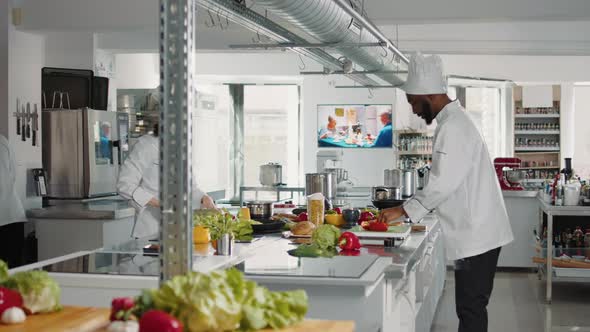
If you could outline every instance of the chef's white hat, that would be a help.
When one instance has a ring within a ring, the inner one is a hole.
[[[447,82],[446,77],[443,72],[443,67],[441,58],[437,55],[434,55],[425,57],[421,53],[417,53],[411,57],[408,69],[408,76],[405,84],[400,88],[408,94],[412,95],[447,94]]]

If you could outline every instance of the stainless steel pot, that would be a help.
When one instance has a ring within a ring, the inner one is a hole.
[[[372,188],[372,201],[396,200],[401,200],[402,196],[402,188],[398,187],[377,186]]]
[[[250,212],[250,217],[255,220],[258,219],[269,219],[272,215],[272,202],[260,202],[254,201],[256,202],[248,202],[246,205]]]
[[[342,168],[325,168],[324,171],[326,173],[331,173],[335,174],[336,178],[336,183],[338,183],[349,180],[348,179],[348,171]]]
[[[387,187],[398,187],[398,188],[402,187],[402,171],[399,169],[387,169],[385,170],[384,171],[384,186]]]
[[[277,163],[268,163],[268,164],[260,166],[260,170],[259,177],[260,183],[264,186],[279,186],[282,182],[282,166]]]
[[[316,193],[322,193],[328,201],[332,201],[336,197],[337,189],[336,175],[333,173],[310,173],[306,175],[306,195],[310,195]]]
[[[402,192],[402,196],[408,198],[406,197],[411,197],[415,194],[417,182],[417,171],[414,169],[406,169],[402,170],[402,172],[403,176],[402,177],[402,185],[403,187]]]

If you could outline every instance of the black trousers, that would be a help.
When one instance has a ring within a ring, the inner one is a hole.
[[[500,248],[496,248],[485,253],[456,261],[455,266],[455,288],[456,310],[459,320],[459,332],[488,332],[488,322],[487,307],[492,290],[496,267],[497,266]]]
[[[23,265],[24,259],[24,247],[25,243],[24,230],[24,222],[18,222],[0,226],[0,258],[6,262],[9,268],[14,268]]]

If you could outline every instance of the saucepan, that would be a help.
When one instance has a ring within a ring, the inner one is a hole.
[[[397,187],[392,187],[378,186],[372,188],[372,200],[374,201],[395,200],[399,200],[403,197],[402,196],[401,188]]]
[[[264,202],[254,201],[252,202],[248,202],[246,205],[250,211],[250,215],[253,220],[258,220],[263,219],[261,220],[269,219],[272,215],[272,202]]]

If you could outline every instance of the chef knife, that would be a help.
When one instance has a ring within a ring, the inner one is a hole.
[[[26,126],[26,138],[31,138],[31,127],[30,123],[32,118],[31,115],[31,111],[30,104],[31,103],[27,102],[26,107],[26,122],[25,120]]]
[[[25,126],[26,118],[25,120],[26,115],[25,108],[25,104],[21,105],[21,117],[22,121],[21,122],[21,139],[22,141],[26,141],[25,130]]]
[[[16,118],[16,131],[17,135],[20,135],[21,131],[21,119],[20,106],[20,102],[19,98],[17,98],[16,103],[16,111],[14,114],[14,115]]]
[[[39,112],[38,114],[37,104],[34,104],[34,110],[32,114],[32,146],[36,146],[38,144],[36,143],[37,139],[38,124]]]

